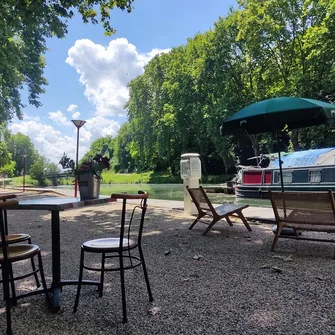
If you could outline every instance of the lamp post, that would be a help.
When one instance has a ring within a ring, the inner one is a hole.
[[[25,192],[25,184],[26,168],[26,160],[28,156],[26,153],[26,152],[25,150],[23,155],[22,153],[23,162],[24,160],[23,167],[23,192]]]
[[[83,120],[71,120],[76,127],[77,129],[77,138],[76,155],[76,168],[78,167],[78,163],[79,145],[79,129],[87,122]],[[74,197],[77,197],[78,182],[78,178],[76,174],[75,177],[75,184]]]

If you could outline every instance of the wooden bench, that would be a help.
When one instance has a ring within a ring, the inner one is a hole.
[[[198,216],[191,225],[188,229],[192,229],[197,222],[200,222],[208,224],[207,229],[203,233],[203,235],[206,235],[216,222],[224,218],[230,226],[233,226],[229,216],[237,216],[244,224],[249,231],[252,230],[242,212],[242,210],[248,207],[250,205],[237,205],[228,203],[215,207],[213,206],[204,189],[201,185],[199,188],[190,188],[187,186],[188,191],[198,211]],[[205,216],[212,218],[209,222],[201,220]]]
[[[327,192],[275,192],[269,191],[269,195],[277,224],[277,228],[271,250],[273,251],[279,238],[291,238],[299,240],[306,240],[326,242],[331,242],[335,243],[335,239],[312,238],[297,234],[289,235],[280,235],[284,227],[291,228],[296,232],[299,231],[307,231],[320,232],[335,233],[335,204],[333,192],[330,190]],[[334,249],[333,258],[335,258],[335,247]]]

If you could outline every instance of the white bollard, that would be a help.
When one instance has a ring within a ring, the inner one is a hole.
[[[181,155],[180,168],[181,178],[183,179],[184,191],[184,212],[191,214],[197,214],[197,210],[192,200],[186,187],[187,185],[191,188],[199,188],[199,180],[201,177],[201,163],[199,158],[199,154],[195,153],[187,153]]]

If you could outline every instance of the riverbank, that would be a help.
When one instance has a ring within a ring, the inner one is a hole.
[[[140,173],[115,173],[111,171],[106,171],[102,173],[102,184],[110,185],[117,184],[182,184],[183,182],[180,175],[172,175],[167,172],[154,172],[152,171]],[[33,179],[27,174],[23,182],[23,176],[3,179],[2,182],[9,186],[18,187],[22,187],[24,181],[26,187],[38,187],[39,184],[37,180]],[[204,174],[200,180],[200,184],[223,184],[233,178],[235,176],[230,174],[231,175],[210,175],[206,176]],[[56,178],[59,185],[74,185],[74,177],[70,177],[68,178]],[[45,179],[43,183],[44,186],[52,186],[52,178],[49,179]]]

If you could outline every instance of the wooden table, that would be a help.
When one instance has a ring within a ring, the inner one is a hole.
[[[61,306],[61,288],[65,285],[76,285],[78,281],[66,280],[61,280],[61,273],[60,240],[60,212],[69,209],[73,209],[100,204],[116,201],[109,196],[101,196],[97,199],[83,200],[79,198],[72,198],[50,197],[19,201],[18,207],[14,209],[27,210],[47,210],[51,212],[51,229],[52,251],[52,282],[50,290],[53,294],[52,305],[52,311],[57,312]],[[87,284],[96,284],[96,282],[87,281]]]

